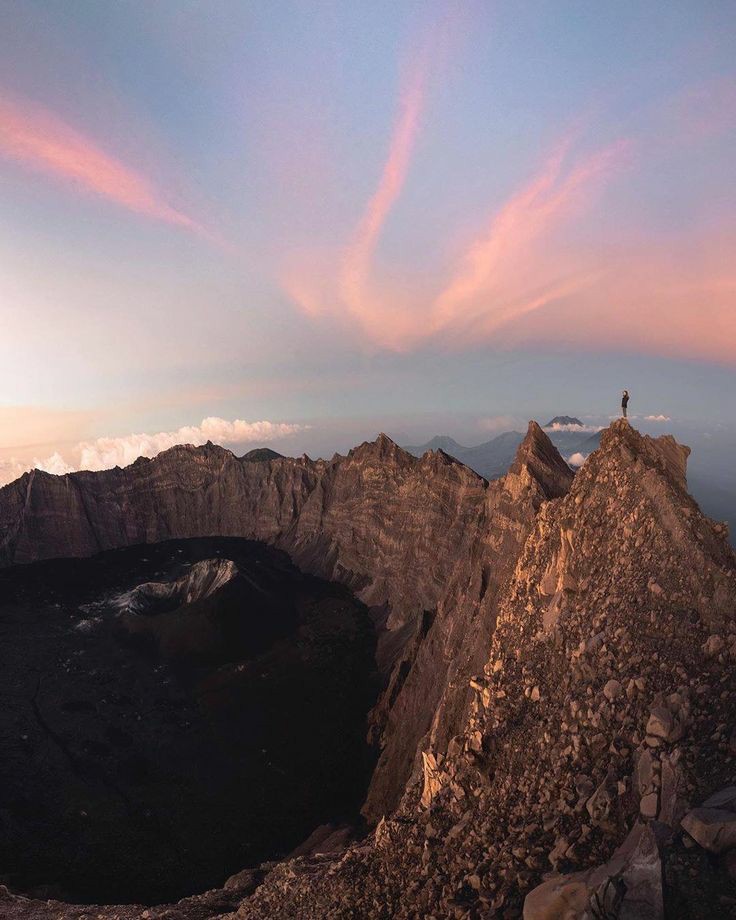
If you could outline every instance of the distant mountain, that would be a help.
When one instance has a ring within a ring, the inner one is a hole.
[[[425,444],[414,447],[407,447],[403,449],[416,456],[421,456],[429,450],[441,450],[460,460],[459,454],[469,450],[451,437],[437,435]]]
[[[548,422],[545,428],[552,427],[556,425],[573,425],[581,427],[584,427],[582,421],[581,421],[575,417],[567,416],[556,416]]]
[[[285,456],[269,448],[262,447],[254,449],[246,453],[241,459],[248,462],[259,462],[268,461],[276,459],[281,459]]]
[[[523,438],[522,434],[516,431],[507,431],[488,441],[473,447],[465,447],[449,436],[436,436],[423,445],[405,447],[408,452],[418,457],[430,450],[441,450],[460,461],[488,480],[497,479],[506,473]],[[584,459],[600,446],[601,432],[592,432],[577,419],[567,416],[558,416],[546,426],[546,434],[568,463],[573,455],[580,454]],[[550,428],[553,424],[564,425],[580,425],[580,430],[565,428]]]
[[[490,440],[474,447],[465,447],[449,436],[436,436],[421,446],[409,446],[404,449],[418,457],[431,450],[441,450],[463,463],[488,480],[496,479],[506,473],[524,436],[520,432],[510,431],[501,434]]]
[[[519,431],[509,431],[499,435],[489,441],[475,447],[467,449],[463,458],[458,458],[472,469],[489,480],[499,478],[507,472],[524,437]]]

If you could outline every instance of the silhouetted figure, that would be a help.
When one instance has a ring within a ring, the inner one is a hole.
[[[629,400],[629,394],[627,390],[623,391],[621,406],[622,408],[622,414],[624,418],[627,418],[627,408]]]

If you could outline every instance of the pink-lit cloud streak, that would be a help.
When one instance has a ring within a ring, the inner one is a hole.
[[[372,259],[383,227],[404,185],[418,133],[426,92],[428,60],[425,56],[416,64],[401,94],[399,115],[395,124],[389,150],[376,191],[369,201],[344,258],[340,275],[339,288],[342,299],[350,312],[370,326],[375,308],[367,287]]]
[[[550,245],[554,240],[554,234],[579,209],[586,209],[606,181],[625,159],[630,145],[625,142],[617,142],[593,154],[577,159],[565,171],[565,163],[570,154],[572,139],[565,139],[550,156],[538,174],[517,192],[492,216],[487,232],[474,241],[466,252],[456,273],[436,299],[431,312],[429,328],[432,334],[448,329],[468,329],[474,336],[480,331],[486,336],[502,325],[571,293],[592,281],[591,269],[583,267],[565,268],[557,254],[550,258]]]
[[[435,294],[420,294],[414,289],[395,289],[371,277],[372,258],[382,229],[406,179],[420,123],[426,75],[407,86],[380,181],[345,252],[324,256],[317,273],[291,274],[285,280],[286,290],[303,310],[313,316],[328,313],[344,321],[346,315],[356,321],[362,333],[379,346],[400,351],[440,338],[447,344],[462,345],[481,336],[489,339],[497,328],[572,293],[591,282],[596,274],[590,264],[571,263],[554,246],[555,235],[577,211],[585,210],[628,156],[629,144],[620,141],[585,157],[571,155],[572,137],[559,143],[538,172],[486,220],[486,229],[465,248],[445,284]]]
[[[0,156],[14,161],[25,168],[34,170],[108,200],[129,211],[206,236],[210,235],[197,221],[168,202],[165,194],[148,179],[103,150],[95,141],[73,128],[51,112],[34,103],[0,94]]]
[[[526,317],[498,332],[497,341],[501,346],[513,348],[523,345],[570,348],[595,348],[599,350],[661,355],[683,359],[695,359],[730,365],[736,361],[736,275],[733,270],[733,255],[736,251],[736,235],[719,229],[702,236],[686,236],[665,246],[655,245],[609,252],[605,257],[606,267],[590,288],[562,299],[535,315]]]
[[[619,141],[588,155],[574,156],[574,132],[559,142],[539,171],[486,220],[485,229],[466,247],[440,291],[428,291],[419,283],[391,284],[375,273],[374,258],[383,230],[405,187],[427,108],[428,87],[442,49],[439,29],[432,31],[411,59],[399,88],[399,106],[378,183],[345,247],[335,251],[310,252],[300,263],[293,261],[281,280],[287,295],[310,317],[334,320],[344,328],[355,327],[366,340],[379,347],[402,352],[434,339],[459,346],[480,337],[491,338],[497,328],[585,287],[595,276],[594,267],[562,257],[555,245],[555,235],[576,211],[584,211],[627,157],[630,143]]]
[[[489,215],[474,238],[454,258],[435,292],[421,290],[421,279],[393,288],[372,266],[380,234],[407,180],[426,105],[426,88],[429,59],[425,59],[401,91],[402,104],[377,188],[344,250],[323,253],[302,272],[290,272],[284,285],[301,310],[353,329],[367,346],[403,352],[428,345],[453,350],[488,342],[500,347],[560,345],[633,351],[730,363],[736,362],[736,285],[732,268],[736,245],[735,227],[673,227],[665,240],[623,226],[619,242],[604,239],[590,220],[594,207],[620,176],[632,174],[646,159],[650,167],[663,153],[654,129],[580,153],[581,128],[561,140],[543,161],[538,170]],[[699,87],[664,108],[669,150],[725,130],[734,120],[714,101],[700,118],[693,111],[693,99],[732,98],[733,81],[721,81],[712,87]],[[590,234],[572,234],[579,220],[586,220]]]

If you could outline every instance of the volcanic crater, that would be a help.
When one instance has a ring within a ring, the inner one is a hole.
[[[376,697],[375,630],[368,611],[345,587],[300,572],[283,552],[254,541],[232,538],[173,540],[103,552],[91,558],[44,561],[0,571],[0,634],[4,655],[0,725],[0,860],[8,885],[33,895],[83,903],[171,901],[222,884],[232,872],[288,853],[322,823],[356,820],[373,762],[365,740],[366,716]]]

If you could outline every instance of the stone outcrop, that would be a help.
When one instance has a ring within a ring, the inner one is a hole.
[[[210,596],[238,576],[238,567],[230,560],[215,558],[200,561],[191,566],[188,573],[173,581],[161,582],[147,582],[119,595],[112,600],[120,612],[133,614],[153,612],[164,605],[171,608],[193,603]]]
[[[736,787],[728,787],[707,798],[701,806],[691,810],[682,818],[681,827],[702,847],[716,855],[736,848]]]
[[[532,891],[525,900],[522,920],[596,920],[601,917],[614,917],[618,920],[660,920],[664,917],[662,867],[657,838],[649,825],[637,824],[609,861],[602,866],[565,876],[554,876]]]

